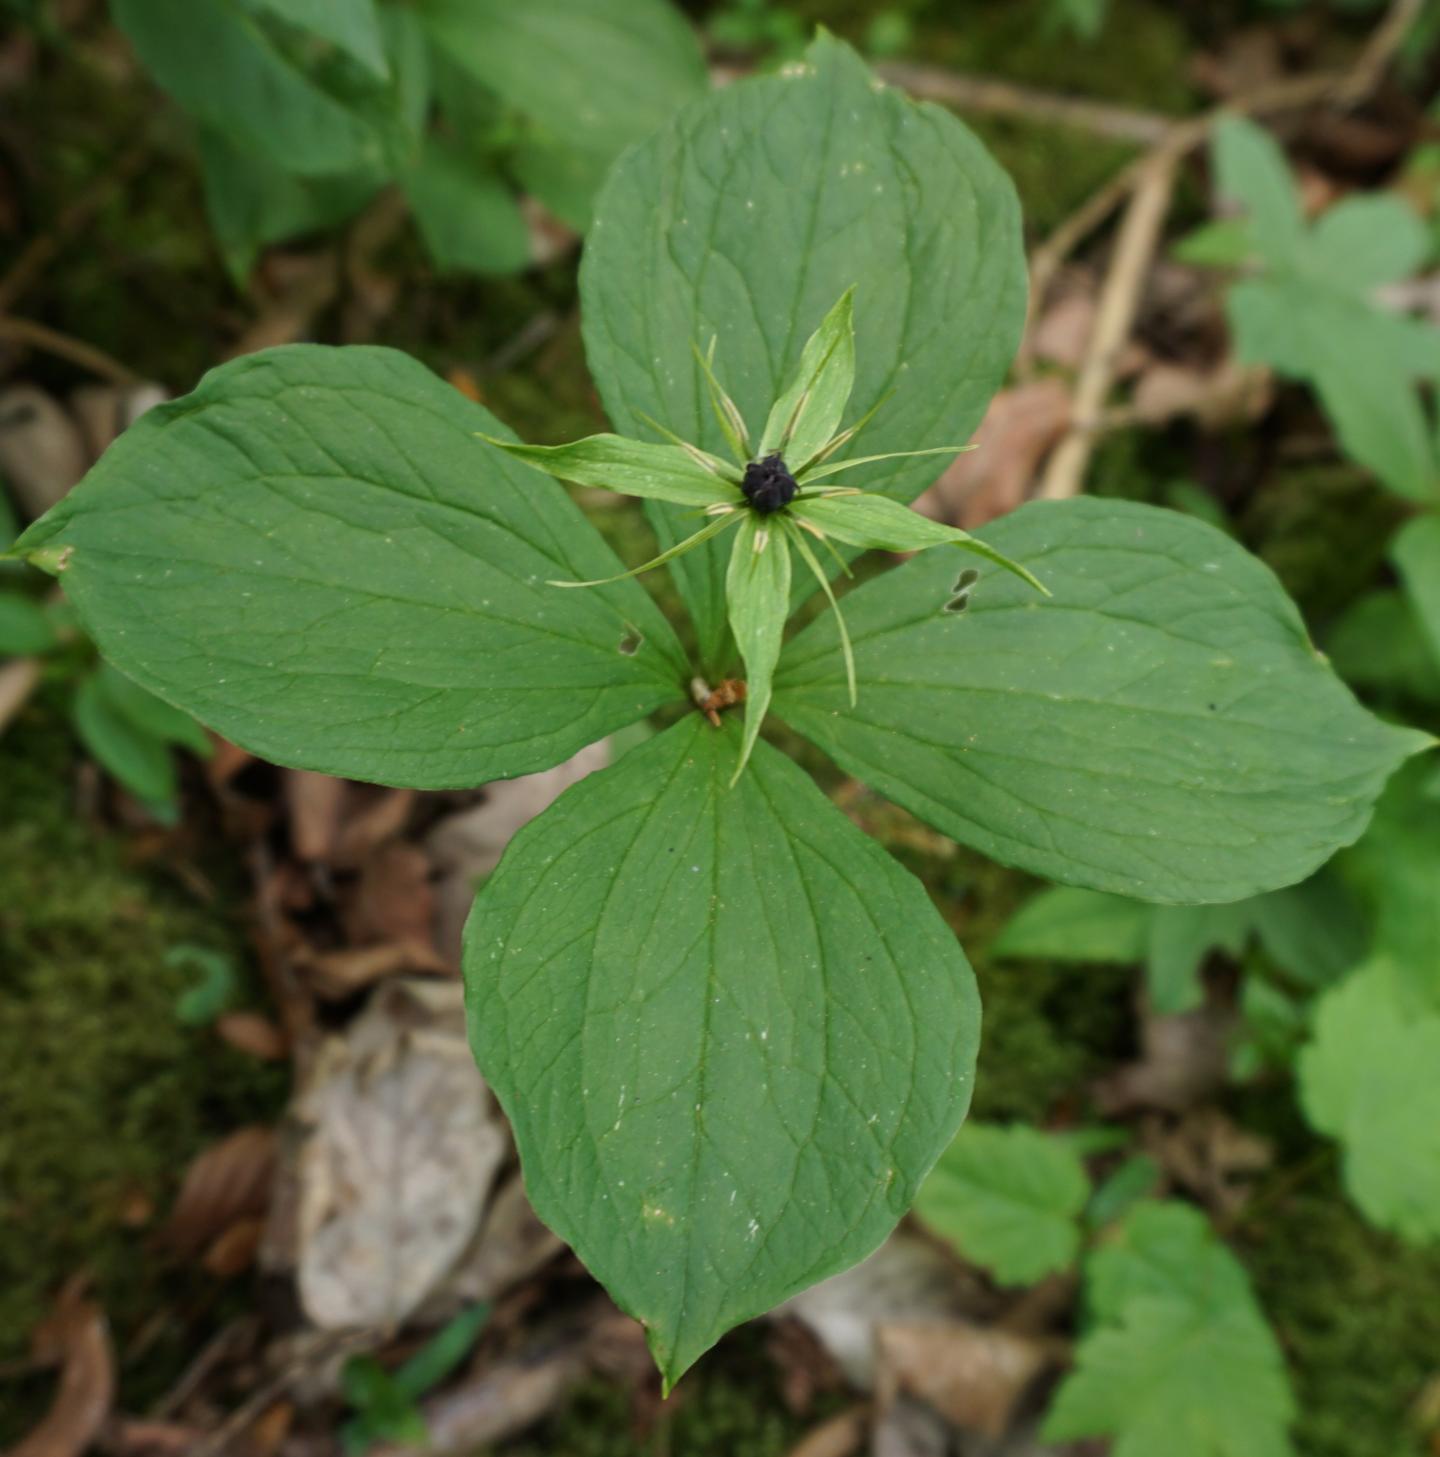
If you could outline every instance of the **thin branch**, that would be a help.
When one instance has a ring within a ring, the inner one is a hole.
[[[991,115],[1020,117],[1028,121],[1046,121],[1083,130],[1108,139],[1150,146],[1164,140],[1175,123],[1159,113],[1057,94],[994,79],[953,72],[935,66],[891,61],[875,67],[885,80],[922,99],[932,100],[963,110]]]
[[[141,384],[141,378],[126,366],[101,349],[34,320],[0,316],[0,338],[26,344],[70,361],[81,368],[121,386]]]

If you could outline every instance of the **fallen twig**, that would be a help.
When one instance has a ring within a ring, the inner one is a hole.
[[[0,339],[9,339],[38,348],[69,361],[90,372],[121,386],[131,386],[141,383],[141,377],[101,349],[37,321],[0,315]]]
[[[40,664],[36,658],[19,658],[0,666],[0,735],[29,699],[40,680]]]
[[[875,68],[884,79],[919,98],[936,101],[964,110],[992,115],[1021,117],[1028,121],[1048,121],[1086,131],[1105,138],[1148,146],[1162,141],[1170,132],[1175,122],[1161,114],[1087,99],[1060,95],[1004,81],[949,71],[943,68],[907,62],[889,62]]]

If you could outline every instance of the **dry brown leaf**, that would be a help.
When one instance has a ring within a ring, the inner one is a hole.
[[[1145,1130],[1143,1145],[1175,1182],[1187,1189],[1219,1216],[1234,1216],[1249,1199],[1248,1178],[1271,1167],[1275,1154],[1271,1142],[1239,1127],[1217,1108],[1208,1107],[1195,1110],[1170,1127],[1155,1124]]]
[[[1207,429],[1218,430],[1233,424],[1254,422],[1267,412],[1274,398],[1274,382],[1270,371],[1260,366],[1244,366],[1230,358],[1212,371],[1158,361],[1145,369],[1135,385],[1130,412],[1137,423],[1158,425],[1180,417],[1191,417]]]
[[[449,964],[459,965],[463,926],[471,908],[477,882],[494,869],[511,838],[521,827],[543,811],[568,787],[609,762],[608,740],[586,746],[571,759],[549,770],[486,786],[484,802],[442,819],[426,840],[426,848],[442,875],[435,888],[438,910],[436,944]]]
[[[201,1264],[207,1272],[221,1279],[233,1278],[252,1267],[264,1233],[264,1220],[256,1216],[237,1221],[216,1238],[205,1252]]]
[[[4,480],[24,521],[38,517],[63,498],[85,472],[89,455],[79,428],[58,402],[45,392],[29,384],[17,384],[0,392],[0,479]]]
[[[341,826],[334,848],[334,863],[341,868],[356,868],[387,840],[397,837],[405,827],[415,803],[416,793],[411,789],[373,789],[367,797],[367,787],[354,786],[353,806]]]
[[[458,1262],[454,1275],[446,1283],[446,1294],[468,1302],[492,1301],[540,1269],[565,1248],[563,1242],[538,1220],[525,1194],[522,1177],[517,1170],[495,1195],[479,1233]]]
[[[992,400],[974,439],[976,448],[956,458],[918,505],[932,499],[935,508],[928,513],[971,530],[1014,509],[1023,501],[1044,457],[1063,435],[1069,423],[1071,408],[1069,389],[1058,379],[1047,378],[999,392]]]
[[[392,840],[374,850],[364,861],[357,881],[345,896],[342,917],[346,936],[352,945],[363,946],[378,943],[400,943],[410,945],[431,945],[436,902],[431,883],[431,862],[424,850],[413,844]]]
[[[876,1330],[878,1358],[877,1399],[886,1406],[899,1391],[921,1399],[958,1428],[997,1438],[1005,1433],[1026,1390],[1053,1359],[1049,1344],[1001,1330],[963,1323],[929,1321],[881,1324]]]
[[[843,1412],[814,1428],[791,1449],[786,1457],[850,1457],[862,1449],[869,1427],[870,1415],[868,1406],[860,1405]]]
[[[59,1293],[55,1309],[37,1334],[37,1351],[56,1356],[64,1364],[50,1411],[31,1432],[7,1453],[5,1457],[78,1457],[91,1445],[110,1413],[115,1393],[115,1364],[107,1324],[99,1305],[85,1295],[85,1281],[73,1278]]]
[[[879,1325],[920,1320],[949,1320],[972,1310],[981,1290],[977,1278],[960,1269],[948,1255],[927,1240],[904,1229],[896,1232],[868,1260],[801,1293],[782,1306],[779,1313],[797,1317],[814,1332],[852,1384],[865,1391],[874,1385],[876,1373],[875,1330]]]
[[[275,1167],[277,1140],[273,1129],[253,1126],[242,1128],[201,1153],[190,1165],[163,1235],[165,1244],[184,1259],[195,1255],[213,1243],[239,1220],[263,1216],[268,1204]]]
[[[461,988],[454,982],[392,981],[381,987],[343,1037],[330,1038],[321,1048],[296,1111],[311,1130],[299,1157],[298,1282],[305,1313],[321,1329],[392,1325],[403,1320],[440,1286],[475,1236],[496,1172],[509,1151],[509,1136],[471,1055],[466,1036]]]
[[[291,769],[284,773],[284,794],[290,818],[290,841],[294,855],[303,862],[329,862],[332,856],[349,786],[345,780],[312,771]]]
[[[258,1059],[277,1062],[286,1056],[288,1045],[281,1029],[267,1017],[255,1012],[238,1011],[223,1013],[215,1023],[216,1033],[229,1045]]]
[[[205,1434],[195,1427],[167,1421],[120,1418],[110,1425],[107,1435],[107,1450],[123,1457],[185,1457],[196,1450]]]
[[[294,954],[295,965],[304,972],[307,983],[319,997],[331,1000],[343,1000],[386,978],[406,973],[454,974],[454,967],[448,963],[427,943],[405,942],[316,953],[300,947]]]
[[[1078,369],[1083,361],[1093,328],[1097,305],[1093,291],[1075,289],[1056,300],[1034,326],[1032,345],[1036,358],[1073,370]]]

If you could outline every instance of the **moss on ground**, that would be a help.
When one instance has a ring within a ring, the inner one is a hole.
[[[137,1368],[121,1367],[122,1393],[131,1406],[168,1383],[193,1353],[194,1320],[214,1320],[213,1302],[226,1297],[205,1277],[172,1267],[153,1246],[154,1233],[190,1160],[200,1149],[238,1126],[275,1116],[283,1098],[287,1072],[230,1050],[207,1031],[183,1026],[174,1004],[194,972],[163,964],[170,947],[189,943],[243,957],[238,928],[225,910],[202,906],[162,875],[129,867],[122,839],[95,831],[74,814],[72,750],[57,716],[33,709],[0,743],[0,1131],[0,1365],[21,1356],[58,1283],[79,1270],[91,1272],[122,1352],[143,1322],[183,1305]],[[14,1438],[50,1394],[51,1376],[0,1385],[0,1445]]]
[[[1440,1353],[1440,1252],[1415,1249],[1370,1227],[1347,1201],[1332,1174],[1265,1213],[1252,1242],[1240,1247],[1262,1304],[1288,1355],[1299,1411],[1294,1437],[1299,1457],[1408,1457],[1424,1450],[1412,1414],[1423,1387],[1436,1376]]]

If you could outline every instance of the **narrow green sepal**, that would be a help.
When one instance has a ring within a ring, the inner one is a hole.
[[[858,698],[853,649],[844,617],[827,575],[805,538],[806,533],[795,520],[786,520],[785,525],[791,539],[825,595],[835,616],[842,654],[845,666],[850,705],[853,709],[857,704]]]
[[[746,513],[732,550],[726,578],[727,609],[730,625],[745,665],[746,685],[745,718],[740,757],[730,785],[736,784],[749,759],[771,697],[773,675],[778,662],[784,626],[789,608],[791,572],[787,533],[778,521],[768,523],[753,513]]]
[[[692,550],[741,519],[742,513],[738,511],[719,517],[704,528],[640,566],[612,577],[587,581],[550,580],[546,585],[568,588],[601,586],[635,577],[666,563]]]
[[[976,448],[975,443],[965,445],[950,445],[914,450],[893,452],[844,460],[817,467],[813,465],[802,471],[799,479],[802,489],[821,479],[855,467],[896,459],[934,455],[965,453]]]
[[[821,528],[826,534],[848,544],[864,548],[903,552],[924,550],[934,546],[950,544],[980,556],[1009,571],[1048,597],[1050,592],[1030,571],[964,530],[934,522],[890,498],[862,492],[840,498],[808,497],[796,500],[789,509],[792,514]]]
[[[601,434],[558,446],[537,446],[480,435],[487,443],[539,470],[560,479],[685,506],[705,506],[722,501],[739,501],[740,493],[734,482],[688,449],[667,444],[634,440],[612,434]]]
[[[713,363],[717,339],[713,335],[708,352],[704,352],[692,341],[692,349],[706,380],[712,407],[720,427],[738,463],[742,466],[748,462],[750,455],[748,427],[733,400],[720,384],[714,372]]]
[[[855,351],[853,321],[854,284],[838,300],[806,343],[794,378],[772,406],[757,452],[762,458],[777,451],[786,456],[792,471],[798,473],[830,442],[837,429],[853,388],[855,373]]]

